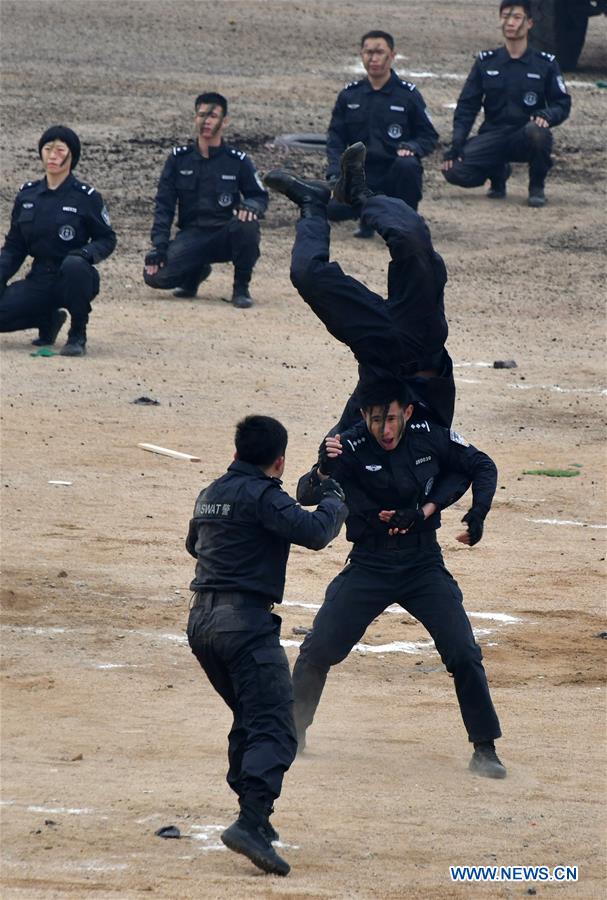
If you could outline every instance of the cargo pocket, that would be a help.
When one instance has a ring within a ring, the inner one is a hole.
[[[260,648],[251,652],[257,667],[257,673],[258,689],[262,699],[266,702],[277,705],[293,701],[293,690],[288,661],[284,649],[280,646]]]

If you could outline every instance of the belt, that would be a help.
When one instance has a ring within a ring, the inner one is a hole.
[[[434,530],[424,532],[408,534],[398,534],[393,536],[387,535],[373,535],[356,542],[354,549],[359,549],[367,551],[389,551],[410,550],[420,547],[429,546],[437,544],[436,532]]]
[[[236,608],[258,608],[269,611],[273,608],[274,604],[270,601],[257,595],[232,592],[204,591],[199,591],[194,593],[191,608],[193,609],[201,606],[205,606],[209,608],[214,608],[218,606],[230,606]]]

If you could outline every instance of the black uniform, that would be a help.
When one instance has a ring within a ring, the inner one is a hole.
[[[347,537],[354,545],[344,570],[328,585],[324,601],[303,644],[293,672],[295,699],[295,720],[300,742],[314,717],[330,667],[345,659],[371,622],[390,605],[396,602],[419,620],[430,633],[446,667],[453,677],[464,723],[471,741],[488,741],[500,736],[499,724],[489,692],[481,654],[465,612],[460,589],[444,565],[435,530],[440,526],[440,511],[426,519],[418,531],[392,537],[378,517],[379,510],[420,507],[430,501],[443,508],[456,500],[472,479],[473,507],[485,515],[489,510],[496,486],[497,470],[492,460],[456,433],[422,420],[410,420],[400,444],[392,451],[384,451],[362,423],[342,435],[343,454],[331,464],[331,475],[340,481],[348,502]],[[301,501],[310,501],[315,469],[301,478],[297,494]]]
[[[159,181],[151,239],[156,250],[168,254],[168,263],[154,275],[143,274],[146,283],[152,287],[166,289],[179,286],[194,290],[212,262],[233,262],[238,284],[248,285],[254,265],[259,257],[260,230],[258,221],[242,222],[233,214],[243,202],[262,219],[268,204],[268,196],[251,160],[245,153],[223,143],[218,147],[210,147],[208,159],[202,156],[195,141],[184,146],[175,147],[166,162]],[[176,207],[178,232],[174,240],[169,240]]]
[[[481,186],[488,177],[499,181],[504,180],[506,162],[529,162],[530,186],[541,187],[551,166],[552,128],[562,123],[570,114],[571,100],[557,62],[552,54],[528,48],[519,59],[512,58],[505,47],[479,53],[460,95],[454,115],[452,147],[448,155],[455,160],[453,167],[443,173],[448,182],[465,187]],[[467,139],[482,104],[485,116],[477,136]],[[543,117],[551,128],[543,128],[530,121],[531,117]]]
[[[391,255],[388,271],[388,296],[386,300],[343,272],[337,262],[329,262],[330,226],[321,215],[298,220],[291,264],[291,279],[300,294],[335,337],[349,346],[358,361],[360,377],[402,377],[408,381],[413,398],[426,407],[427,414],[447,427],[452,423],[455,397],[452,362],[444,346],[448,332],[444,309],[444,288],[447,281],[447,272],[443,261],[433,248],[430,233],[425,221],[402,200],[380,195],[368,199],[362,206],[361,223],[370,225],[384,238]],[[344,411],[339,427],[343,429],[359,419],[356,390]],[[437,377],[414,377],[418,371],[437,371]]]
[[[287,657],[279,642],[281,618],[271,613],[272,604],[282,602],[286,566],[291,542],[316,550],[324,547],[338,534],[348,510],[338,498],[325,498],[314,513],[307,512],[282,490],[280,481],[265,475],[259,467],[238,460],[230,465],[227,473],[201,492],[196,502],[186,543],[187,551],[197,559],[196,573],[190,587],[196,594],[188,625],[189,644],[212,684],[231,709],[235,717],[229,738],[227,783],[245,803],[268,808],[280,793],[282,780],[295,755],[296,743],[292,714],[292,687]]]
[[[339,94],[333,110],[327,137],[328,179],[340,174],[340,157],[347,146],[359,141],[364,142],[367,148],[365,171],[370,188],[404,200],[415,210],[422,196],[423,157],[435,150],[438,138],[422,96],[414,84],[401,80],[393,70],[389,80],[380,90],[374,90],[367,78],[348,84]],[[332,202],[329,207],[330,218],[352,218],[352,208]],[[397,150],[403,148],[412,150],[415,156],[398,157]]]
[[[47,329],[54,309],[65,308],[71,313],[72,330],[80,332],[87,323],[92,301],[99,291],[99,275],[94,265],[109,256],[115,248],[116,238],[102,197],[93,187],[78,180],[71,173],[58,188],[50,190],[45,179],[25,182],[21,187],[13,208],[10,228],[0,253],[0,331],[7,332],[36,327]],[[33,264],[26,278],[7,285],[7,281],[16,273],[28,255],[33,256]]]

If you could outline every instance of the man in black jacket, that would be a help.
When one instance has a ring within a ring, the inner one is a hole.
[[[354,544],[346,566],[327,588],[325,599],[304,642],[294,668],[295,718],[300,750],[305,746],[306,730],[312,722],[330,667],[345,659],[371,622],[393,603],[399,604],[427,628],[447,669],[452,674],[464,724],[475,749],[469,767],[476,774],[499,779],[507,774],[495,751],[494,740],[502,734],[489,692],[480,647],[476,644],[459,587],[445,567],[435,531],[440,525],[440,510],[454,502],[472,481],[473,505],[463,519],[468,528],[456,540],[471,546],[480,541],[496,487],[497,471],[493,461],[455,432],[417,418],[399,383],[371,384],[361,398],[364,421],[345,433],[324,439],[318,465],[300,480],[297,495],[301,502],[313,502],[315,488],[326,476],[340,480],[348,503],[347,538]]]
[[[405,200],[415,211],[422,196],[423,167],[421,160],[435,149],[438,137],[422,96],[413,83],[401,80],[392,68],[396,56],[393,36],[383,31],[369,31],[361,39],[361,58],[368,77],[349,84],[339,93],[332,114],[327,136],[327,178],[332,181],[340,175],[340,157],[348,145],[361,141],[367,145],[366,174],[371,189]],[[329,217],[334,220],[354,217],[356,210],[332,200],[329,209]],[[355,236],[363,238],[372,237],[374,232],[369,223],[361,222]]]
[[[430,232],[425,220],[401,199],[373,193],[368,186],[365,173],[366,147],[358,142],[342,153],[340,177],[333,186],[333,197],[359,210],[362,222],[381,235],[390,254],[386,299],[368,289],[364,284],[345,274],[337,262],[330,261],[330,226],[326,216],[330,190],[325,183],[304,180],[284,171],[272,170],[264,179],[266,185],[288,197],[300,210],[291,262],[291,280],[298,291],[333,336],[350,347],[359,364],[359,385],[366,378],[383,378],[389,375],[406,379],[414,399],[425,406],[426,416],[448,427],[452,421],[455,397],[452,361],[445,347],[448,329],[444,306],[444,289],[448,278],[444,260],[434,249]],[[345,408],[337,428],[343,430],[360,419],[358,385]]]
[[[570,115],[571,100],[555,57],[549,53],[537,51],[528,46],[528,34],[533,25],[530,2],[502,0],[500,7],[501,26],[505,41],[504,47],[480,52],[459,97],[455,112],[451,147],[446,151],[442,168],[445,179],[452,184],[464,187],[478,187],[490,178],[489,198],[502,200],[506,195],[506,183],[511,171],[510,162],[529,162],[528,206],[538,208],[545,205],[545,179],[551,167],[552,129],[560,124]],[[485,116],[477,136],[467,139],[482,104]]]
[[[280,643],[280,617],[271,613],[274,604],[282,602],[286,568],[291,542],[316,550],[324,548],[339,532],[348,512],[340,486],[330,479],[323,483],[318,509],[310,514],[282,490],[280,478],[284,470],[287,432],[277,420],[263,416],[248,416],[238,424],[235,437],[236,455],[227,472],[201,492],[196,502],[186,542],[187,551],[196,558],[196,573],[190,587],[195,593],[188,624],[188,637],[192,650],[213,686],[232,710],[234,719],[228,740],[228,784],[239,796],[240,816],[222,835],[223,843],[236,852],[243,853],[264,871],[286,876],[290,866],[276,853],[270,842],[278,838],[269,821],[274,801],[280,794],[283,777],[293,761],[297,745],[292,713],[292,687],[287,657]]]
[[[248,308],[254,303],[248,290],[253,270],[259,256],[260,233],[259,222],[267,209],[268,197],[251,159],[243,152],[224,143],[223,135],[228,122],[226,98],[216,92],[199,94],[195,102],[195,120],[196,140],[184,146],[175,147],[166,162],[159,181],[151,237],[153,248],[145,257],[144,280],[150,287],[162,289],[176,288],[175,296],[185,298],[196,296],[199,284],[209,276],[213,262],[233,262],[234,268],[233,305],[239,308]],[[169,239],[176,208],[178,232],[174,240]]]

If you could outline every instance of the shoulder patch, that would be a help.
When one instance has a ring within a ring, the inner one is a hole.
[[[401,80],[400,84],[404,87],[410,91],[414,91],[416,89],[416,85],[414,83],[403,80]]]
[[[552,54],[545,51],[540,51],[540,55],[545,58],[551,62],[555,60],[555,54]]]
[[[86,192],[88,196],[95,192],[95,188],[85,183],[79,182],[78,184],[78,188],[82,191]]]
[[[30,188],[34,186],[40,182],[36,181],[26,181],[20,186],[19,191],[22,191]]]
[[[176,156],[180,155],[188,151],[189,148],[188,145],[183,145],[174,147],[173,146],[172,153],[175,157]]]
[[[483,51],[479,51],[478,58],[482,60],[488,58],[489,58],[495,55],[495,51],[493,50],[487,50]]]
[[[466,447],[470,446],[468,442],[457,432],[453,429],[450,429],[449,432],[451,441]]]
[[[346,439],[347,444],[348,444],[353,452],[356,452],[357,447],[366,443],[366,435],[359,436],[361,437],[350,439]]]
[[[422,421],[413,423],[409,426],[411,430],[416,431],[422,430],[430,433],[430,426],[427,420]]]
[[[240,160],[244,160],[246,156],[246,153],[235,148],[230,148],[229,151],[231,155],[236,157],[240,159]]]

